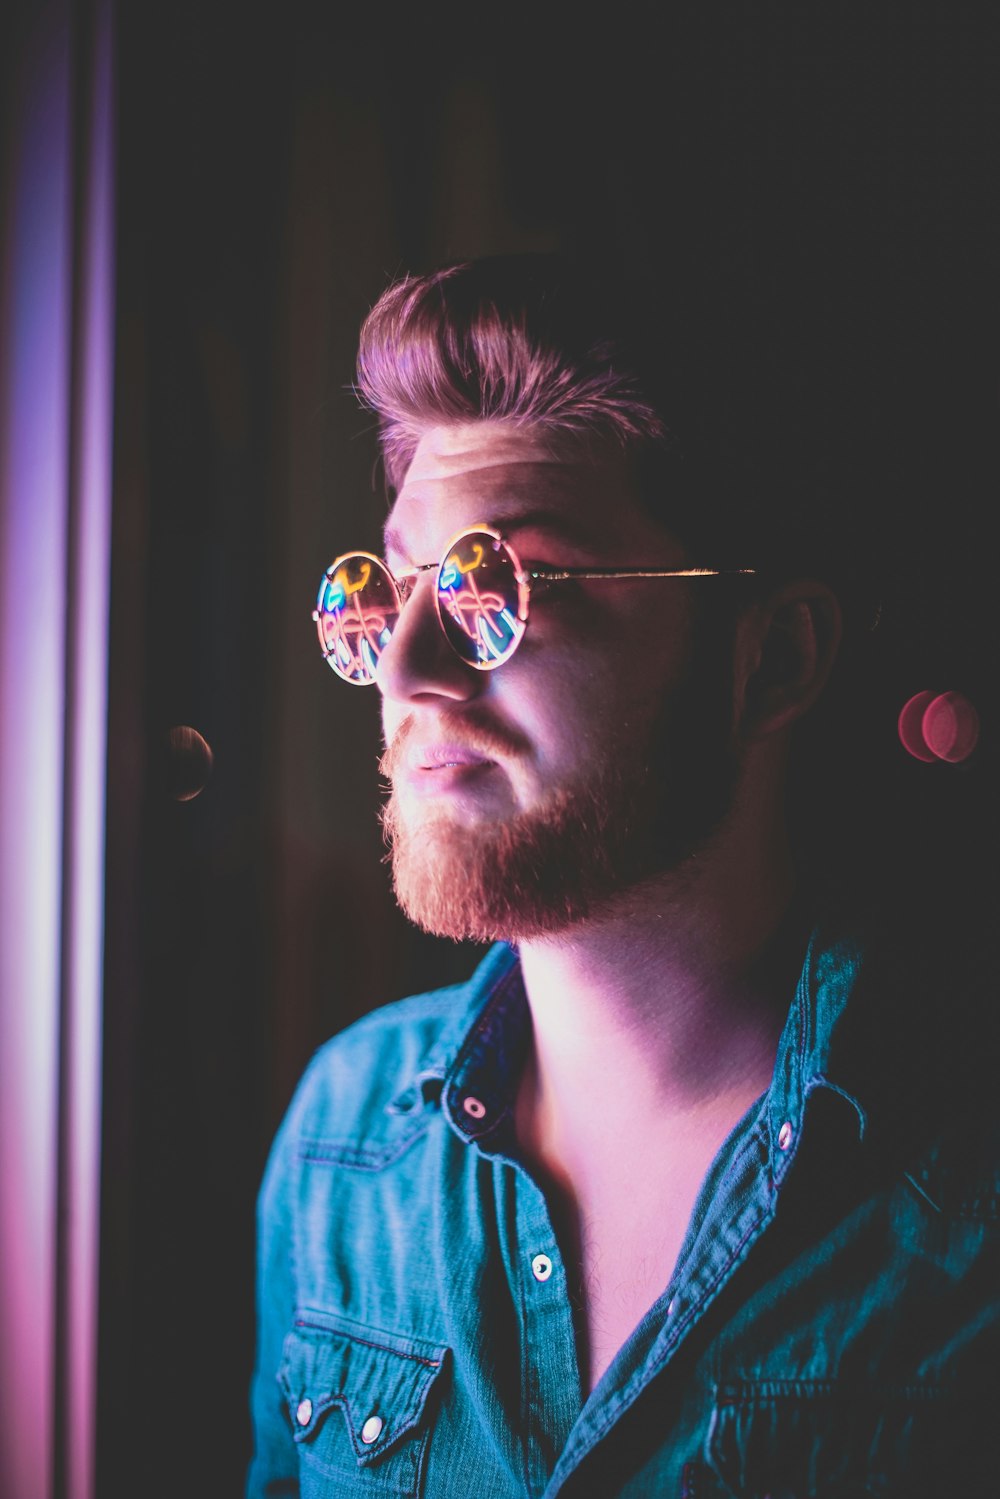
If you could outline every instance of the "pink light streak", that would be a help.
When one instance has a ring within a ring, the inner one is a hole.
[[[21,98],[14,160],[8,164],[10,215],[3,279],[4,324],[0,453],[2,496],[0,632],[0,804],[4,812],[0,851],[0,1423],[0,1492],[22,1496],[48,1496],[53,1479],[56,1199],[65,645],[65,621],[58,605],[66,570],[70,332],[69,47],[65,14],[62,25],[40,36],[24,75],[33,79],[32,93]]]
[[[73,506],[75,608],[69,631],[66,755],[69,798],[66,847],[68,900],[64,915],[64,1019],[67,1029],[64,1057],[65,1289],[65,1387],[61,1394],[65,1426],[67,1499],[91,1499],[94,1492],[100,1191],[101,1053],[103,995],[104,873],[107,747],[107,689],[112,471],[114,296],[113,68],[110,5],[100,6],[95,31],[86,205],[80,246],[79,364],[75,389],[76,467]]]
[[[96,10],[82,218],[74,225],[73,58],[68,4],[36,10],[14,70],[9,157],[4,163],[6,235],[0,273],[0,640],[0,1075],[0,1493],[23,1499],[93,1499],[96,1344],[110,493],[113,230],[110,11],[104,2]]]

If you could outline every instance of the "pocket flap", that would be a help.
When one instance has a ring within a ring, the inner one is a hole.
[[[332,1406],[341,1408],[358,1465],[374,1463],[419,1426],[432,1385],[443,1370],[448,1348],[411,1337],[405,1338],[368,1327],[341,1316],[307,1310],[299,1313],[285,1343],[279,1378],[285,1394],[296,1442],[312,1443]]]

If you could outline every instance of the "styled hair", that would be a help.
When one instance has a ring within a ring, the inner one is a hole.
[[[432,425],[485,419],[540,429],[554,437],[612,442],[623,449],[669,443],[664,420],[644,389],[619,315],[608,306],[608,289],[557,254],[524,254],[486,258],[403,279],[387,288],[361,327],[356,388],[362,403],[378,415],[385,475],[393,488],[400,484],[422,433]]]
[[[832,582],[850,612],[863,619],[872,614],[866,581],[860,612],[848,596],[858,594],[857,561],[875,555],[869,522],[860,548],[848,512],[859,485],[838,483],[830,454],[810,443],[807,423],[777,393],[763,416],[759,351],[734,337],[723,350],[701,324],[682,335],[678,317],[663,317],[650,290],[561,252],[495,255],[401,278],[384,291],[361,325],[355,389],[362,404],[377,415],[384,472],[390,491],[400,487],[422,434],[431,426],[485,420],[539,429],[558,443],[610,445],[624,455],[638,496],[651,516],[685,543],[697,565],[755,569],[770,576],[811,573]]]

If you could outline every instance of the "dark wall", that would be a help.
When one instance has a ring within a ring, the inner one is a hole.
[[[252,1352],[253,1199],[269,1139],[307,1057],[320,1041],[380,1002],[469,973],[478,952],[420,936],[392,905],[377,827],[377,702],[337,681],[321,661],[309,616],[321,569],[344,547],[377,545],[383,507],[372,426],[350,394],[357,327],[389,278],[457,257],[501,250],[586,246],[642,286],[674,360],[706,383],[739,440],[854,475],[873,524],[894,538],[881,754],[907,783],[942,771],[907,762],[892,736],[901,701],[924,686],[966,690],[994,725],[987,547],[995,492],[1000,148],[997,46],[970,8],[901,4],[885,7],[679,6],[657,21],[534,9],[258,7],[203,3],[119,6],[119,244],[101,1376],[100,1495],[236,1495],[249,1453],[245,1395]],[[197,727],[214,749],[214,769],[202,795],[183,803],[170,796],[165,737],[179,723]],[[993,790],[980,762],[959,772],[963,814]]]

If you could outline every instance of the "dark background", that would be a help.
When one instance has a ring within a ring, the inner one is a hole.
[[[1000,55],[983,7],[719,5],[583,8],[272,7],[122,4],[118,12],[119,218],[99,1462],[99,1495],[238,1495],[250,1450],[245,1396],[252,1362],[253,1199],[271,1135],[314,1046],[374,1005],[469,973],[478,953],[414,933],[394,911],[377,825],[378,702],[336,680],[319,656],[310,613],[321,570],[341,548],[377,545],[383,506],[372,424],[350,392],[358,324],[390,278],[458,257],[504,250],[586,247],[644,288],[651,312],[747,442],[816,453],[858,478],[851,497],[894,542],[882,660],[884,701],[877,754],[908,790],[972,821],[995,805],[991,533],[995,511],[1000,147]],[[965,767],[918,766],[897,747],[894,719],[906,697],[924,687],[968,692],[984,717],[984,745]],[[179,803],[167,791],[164,740],[177,724],[194,725],[214,748],[214,771],[199,798]]]

